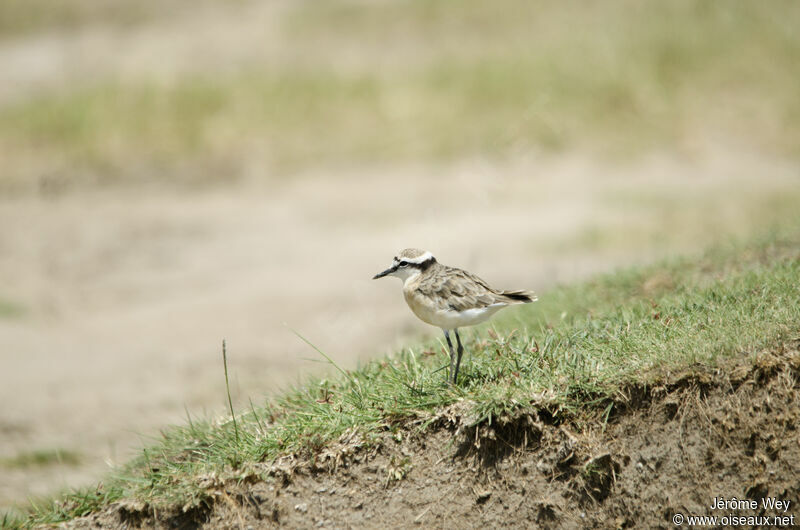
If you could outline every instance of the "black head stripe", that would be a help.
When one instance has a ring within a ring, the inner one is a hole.
[[[420,263],[409,262],[407,266],[419,269],[423,271],[427,269],[436,262],[435,258],[431,256],[431,257],[424,261]]]

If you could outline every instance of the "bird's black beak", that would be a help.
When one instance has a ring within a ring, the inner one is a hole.
[[[374,279],[372,280],[381,278],[386,276],[396,271],[397,267],[396,266],[385,270],[377,274],[372,278]]]

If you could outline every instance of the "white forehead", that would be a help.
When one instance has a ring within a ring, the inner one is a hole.
[[[420,264],[434,257],[430,251],[427,251],[413,258],[405,257],[394,257],[394,262],[405,261],[409,263]]]

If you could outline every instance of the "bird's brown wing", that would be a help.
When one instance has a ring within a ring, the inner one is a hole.
[[[441,269],[432,272],[417,288],[420,294],[433,300],[436,305],[443,310],[448,309],[463,311],[469,309],[486,307],[496,303],[501,303],[505,301],[484,281],[478,277],[464,270],[451,267],[441,267]]]

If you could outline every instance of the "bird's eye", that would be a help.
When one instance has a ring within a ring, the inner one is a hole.
[[[408,264],[408,262],[404,260],[403,260],[399,262],[399,266],[407,266]]]

